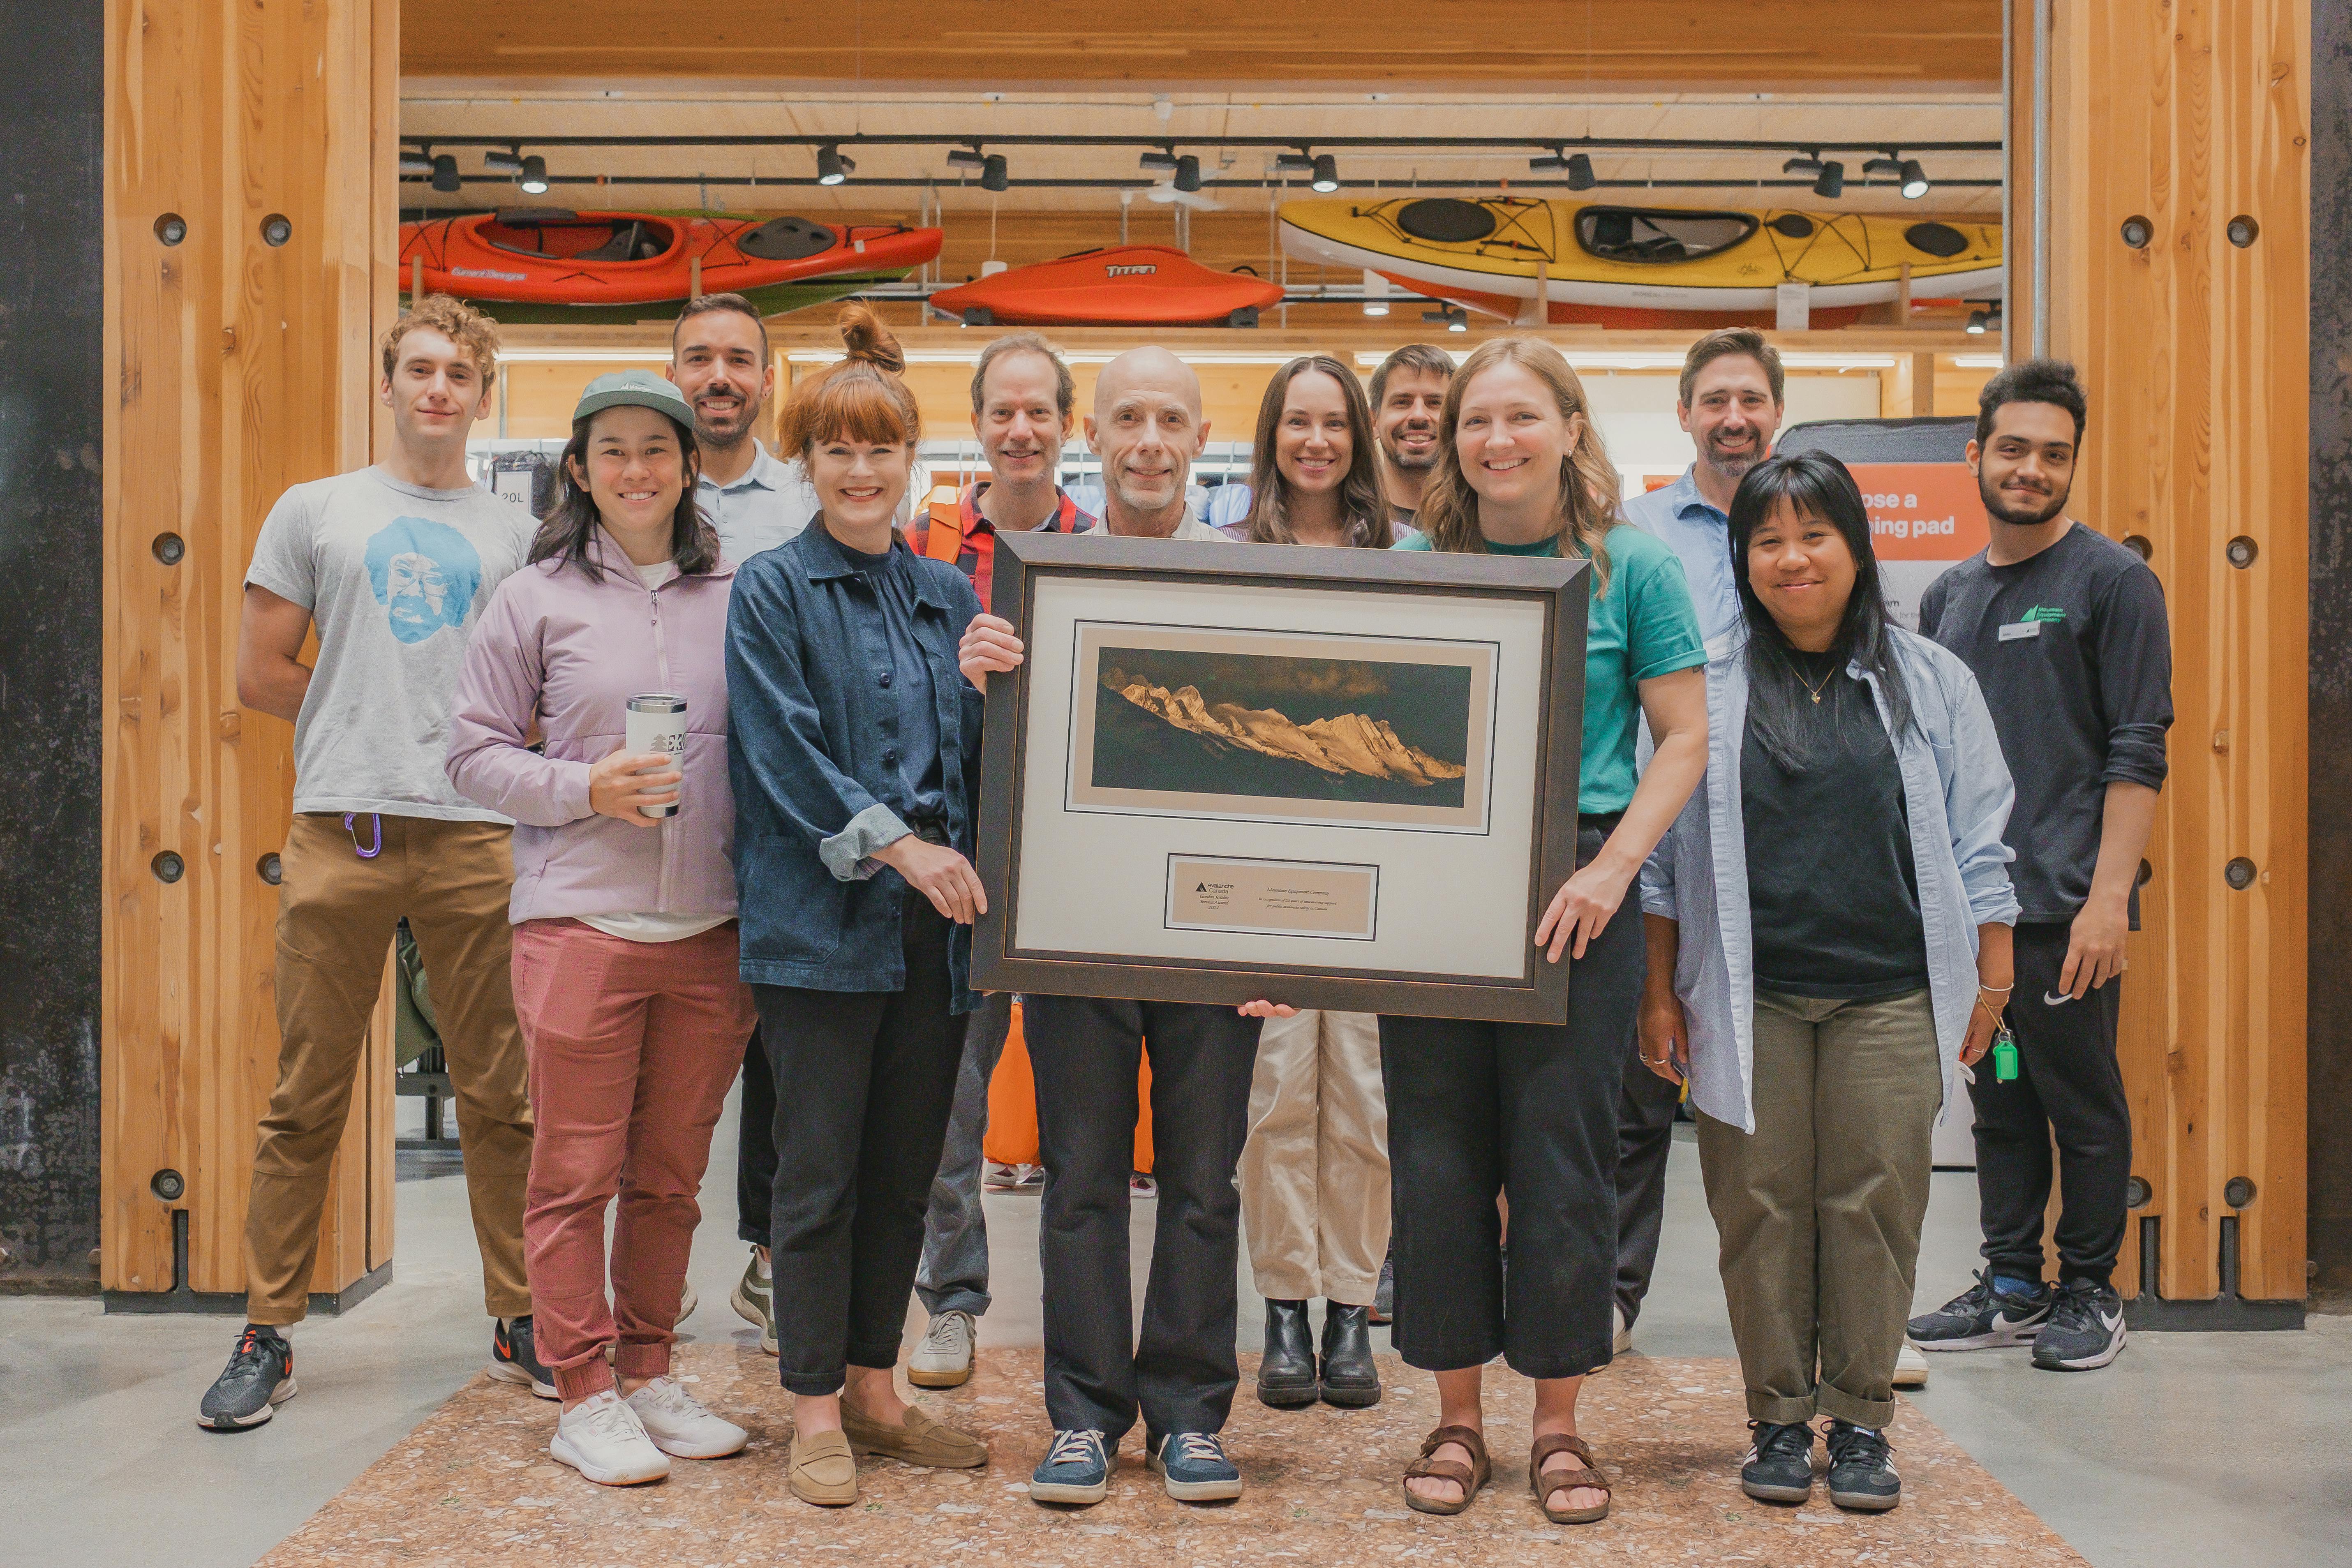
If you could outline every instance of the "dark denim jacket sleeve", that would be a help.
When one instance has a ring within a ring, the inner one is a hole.
[[[870,876],[877,868],[866,858],[908,831],[898,816],[835,763],[824,733],[822,712],[803,664],[803,637],[790,582],[774,563],[755,563],[740,570],[730,606],[727,653],[730,721],[730,773],[739,812],[785,826],[813,842],[824,867],[843,881]]]

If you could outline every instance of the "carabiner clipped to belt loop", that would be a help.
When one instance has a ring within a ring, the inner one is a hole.
[[[354,823],[357,813],[346,813],[343,816],[343,826],[352,837],[356,857],[362,859],[371,859],[380,856],[383,847],[383,832],[380,814],[370,814],[373,828],[373,845],[368,847],[362,847],[357,838]]]

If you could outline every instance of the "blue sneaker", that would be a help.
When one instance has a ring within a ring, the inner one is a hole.
[[[1241,1496],[1243,1489],[1239,1469],[1227,1458],[1216,1434],[1170,1434],[1150,1451],[1148,1468],[1162,1476],[1167,1495],[1176,1500],[1191,1502],[1234,1500]]]
[[[1115,1458],[1108,1450],[1103,1432],[1094,1430],[1056,1430],[1045,1457],[1033,1472],[1029,1492],[1033,1501],[1091,1506],[1106,1498]]]

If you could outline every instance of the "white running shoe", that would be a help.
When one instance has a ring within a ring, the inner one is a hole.
[[[972,1374],[977,1330],[971,1314],[956,1309],[934,1316],[925,1335],[908,1360],[908,1383],[921,1388],[953,1388],[967,1383]]]
[[[609,1387],[561,1414],[550,1448],[552,1458],[573,1468],[588,1479],[605,1486],[635,1485],[664,1479],[670,1473],[670,1462],[648,1436],[635,1411]]]
[[[1927,1385],[1929,1375],[1929,1364],[1924,1353],[1906,1342],[1899,1349],[1892,1383],[1896,1388],[1919,1388]]]
[[[653,1379],[625,1399],[626,1405],[635,1413],[650,1442],[666,1455],[690,1459],[710,1459],[735,1454],[744,1447],[749,1436],[744,1429],[709,1412],[675,1378],[666,1375]]]

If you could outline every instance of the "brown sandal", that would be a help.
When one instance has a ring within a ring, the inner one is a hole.
[[[1491,1478],[1491,1462],[1480,1432],[1463,1426],[1442,1426],[1430,1433],[1422,1445],[1421,1457],[1404,1470],[1404,1479],[1427,1478],[1452,1481],[1463,1489],[1459,1500],[1448,1503],[1419,1496],[1408,1487],[1403,1489],[1408,1506],[1416,1510],[1439,1516],[1462,1513]],[[1472,1455],[1473,1464],[1466,1467],[1457,1461],[1433,1459],[1431,1456],[1446,1444],[1459,1445]]]
[[[1550,1434],[1534,1439],[1529,1459],[1530,1487],[1548,1520],[1556,1524],[1580,1524],[1598,1521],[1609,1514],[1611,1485],[1585,1441],[1575,1434]],[[1551,1499],[1561,1493],[1588,1489],[1602,1491],[1605,1500],[1597,1507],[1580,1509],[1554,1508]],[[1543,1468],[1549,1458],[1564,1450],[1581,1461],[1583,1468],[1547,1475]]]

